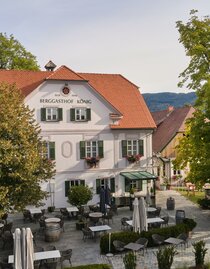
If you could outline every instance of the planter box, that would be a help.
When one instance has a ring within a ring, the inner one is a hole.
[[[166,185],[160,185],[160,190],[165,191],[166,189]]]

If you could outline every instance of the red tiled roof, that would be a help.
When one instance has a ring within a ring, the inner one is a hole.
[[[111,129],[152,129],[156,127],[155,123],[137,86],[132,83],[122,76],[117,74],[98,74],[80,73],[76,73],[65,66],[62,66],[54,71],[33,71],[11,70],[0,70],[0,81],[4,81],[8,83],[16,83],[17,87],[20,88],[25,97],[29,94],[45,81],[48,80],[63,80],[88,81],[91,87],[102,96],[115,108],[124,116],[119,121],[119,125],[112,125]]]
[[[0,82],[6,82],[10,84],[16,84],[17,87],[22,90],[22,93],[26,96],[39,86],[39,85],[45,81],[46,77],[50,75],[53,72],[45,71],[36,71],[16,70],[8,70],[0,69]]]
[[[71,80],[78,81],[84,81],[84,79],[72,70],[65,66],[62,66],[60,67],[53,72],[50,73],[52,74],[45,79],[48,80],[69,80],[73,81]]]
[[[120,111],[123,117],[120,121],[120,125],[112,125],[111,128],[114,129],[127,129],[152,128],[156,128],[156,126],[148,108],[142,96],[139,91],[138,87],[129,81],[121,75],[117,74],[101,74],[79,73],[82,77],[88,80],[90,85],[94,88],[110,103],[118,110]]]
[[[186,106],[181,108],[176,108],[167,115],[158,126],[156,130],[153,135],[153,151],[156,152],[161,152],[168,144],[178,132],[184,132],[185,128],[185,120],[193,116],[194,108],[190,106]],[[158,119],[158,115],[161,115],[160,111],[152,113],[154,120],[156,116],[156,120]],[[162,115],[166,115],[165,111]]]

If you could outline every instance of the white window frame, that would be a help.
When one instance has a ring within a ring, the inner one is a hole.
[[[58,121],[58,108],[56,107],[47,107],[46,110],[46,121]]]
[[[75,108],[75,121],[87,121],[87,109],[83,107],[79,107],[81,108]]]
[[[130,157],[130,155],[135,155],[139,154],[139,141],[137,140],[127,140],[127,153]]]
[[[87,141],[86,140],[85,145],[86,158],[91,157],[97,157],[98,155],[98,141]]]
[[[42,158],[50,159],[50,152],[49,141],[43,141],[42,143],[42,147],[45,147],[46,149],[45,153],[42,149],[41,154]]]
[[[78,186],[81,185],[81,180],[79,179],[71,179],[67,181],[71,182],[68,184],[70,184],[70,188],[74,186]]]

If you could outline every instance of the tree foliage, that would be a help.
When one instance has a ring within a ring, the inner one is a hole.
[[[78,186],[74,186],[69,190],[68,197],[68,202],[73,205],[80,207],[83,205],[87,204],[88,201],[92,199],[92,194],[91,190],[88,186],[80,185]]]
[[[6,33],[0,33],[0,69],[9,69],[30,70],[39,70],[39,67],[36,60],[36,57],[26,50],[17,39],[15,39],[13,35],[7,36]]]
[[[207,16],[201,19],[200,19],[195,15],[197,11],[192,10],[190,20],[185,25],[182,21],[177,22],[177,27],[180,34],[180,38],[179,41],[185,46],[186,55],[190,57],[190,62],[188,66],[180,75],[181,80],[178,86],[182,87],[186,82],[188,88],[196,91],[197,99],[194,106],[196,110],[192,118],[189,119],[186,124],[186,131],[177,148],[177,157],[174,163],[176,168],[177,167],[183,168],[189,165],[189,170],[188,179],[198,185],[202,185],[210,180],[210,160],[209,156],[210,148],[210,18]]]
[[[45,150],[40,137],[40,128],[35,122],[33,112],[24,104],[24,100],[19,90],[13,85],[2,83],[0,87],[0,167],[0,213],[12,208],[16,210],[21,210],[30,204],[39,205],[41,200],[46,197],[47,193],[41,190],[40,183],[50,178],[54,175],[54,164],[50,161],[42,156],[40,152]]]

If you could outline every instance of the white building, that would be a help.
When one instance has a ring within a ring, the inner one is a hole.
[[[48,146],[48,157],[56,161],[56,177],[43,184],[42,188],[51,192],[51,196],[46,203],[46,207],[53,204],[57,207],[65,207],[67,203],[67,191],[71,186],[79,184],[86,184],[93,189],[94,196],[92,203],[97,200],[100,187],[108,183],[115,196],[124,196],[132,187],[142,192],[146,192],[147,182],[141,179],[154,179],[152,167],[152,133],[156,126],[137,86],[129,81],[121,75],[76,73],[64,65],[54,71],[36,71],[0,70],[0,81],[4,81],[17,84],[25,96],[25,102],[34,111],[34,117],[41,127],[41,134]],[[131,163],[126,159],[128,155],[142,156],[139,161]],[[93,164],[88,164],[87,160],[92,157]],[[145,171],[150,173],[141,173]]]

